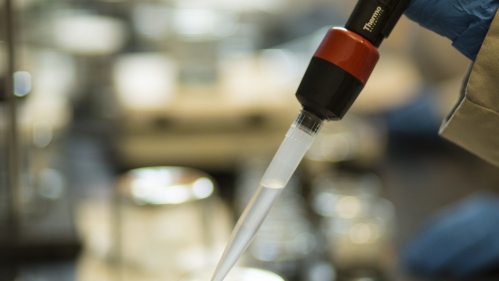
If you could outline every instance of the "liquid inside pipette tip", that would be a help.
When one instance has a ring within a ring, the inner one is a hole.
[[[302,110],[295,120],[271,163],[262,179],[261,184],[240,218],[233,232],[227,247],[216,269],[211,281],[222,281],[230,270],[235,264],[246,248],[249,244],[286,184],[304,155],[310,144],[315,138],[323,121],[318,118]],[[301,126],[306,122],[306,126]]]

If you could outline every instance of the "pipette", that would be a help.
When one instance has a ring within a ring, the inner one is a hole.
[[[233,232],[226,249],[220,261],[213,277],[211,281],[221,281],[235,264],[255,235],[257,231],[294,172],[297,166],[319,131],[323,121],[314,115],[302,109],[288,131],[284,140],[270,164],[261,180],[258,188],[239,219]]]
[[[313,57],[301,82],[296,94],[298,100],[303,107],[292,124],[272,161],[261,180],[258,188],[237,223],[211,281],[222,281],[241,256],[257,232],[275,202],[279,196],[321,128],[323,121],[334,120],[340,120],[351,106],[366,83],[378,60],[379,56],[377,48],[388,35],[398,21],[410,0],[359,0],[344,28],[330,28]]]

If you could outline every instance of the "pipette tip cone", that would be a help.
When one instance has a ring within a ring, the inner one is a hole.
[[[257,190],[250,201],[240,218],[232,234],[229,242],[215,271],[211,281],[222,281],[236,263],[253,238],[293,173],[320,129],[322,123],[321,119],[312,114],[302,110],[298,115],[288,132],[284,140],[264,175]]]

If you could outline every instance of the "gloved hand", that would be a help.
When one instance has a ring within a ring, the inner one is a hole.
[[[499,198],[489,193],[481,193],[445,210],[433,218],[423,231],[407,248],[402,256],[404,265],[414,273],[431,277],[436,277],[442,275],[451,275],[455,277],[468,277],[482,273],[499,266]]]
[[[415,273],[429,277],[434,277],[442,275],[450,275],[461,278],[473,276],[499,266],[499,198],[489,193],[481,193],[447,209],[436,215],[424,229],[422,233],[410,244],[402,255],[404,265]]]
[[[474,61],[477,55],[492,21],[499,6],[499,0],[411,0],[405,12],[406,16],[420,25],[448,38],[452,41],[452,45],[467,57]]]

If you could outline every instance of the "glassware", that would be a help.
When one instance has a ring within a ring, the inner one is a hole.
[[[234,267],[228,275],[224,280],[227,281],[256,281],[254,280],[263,281],[285,281],[285,279],[277,274],[272,272],[261,269],[244,267]],[[214,268],[210,270],[204,270],[189,274],[183,277],[180,281],[209,281],[212,275]]]
[[[214,264],[221,253],[215,249],[216,241],[226,241],[228,234],[229,228],[226,218],[215,205],[214,197],[215,185],[212,179],[206,174],[198,170],[180,167],[149,167],[129,171],[120,178],[117,193],[115,236],[115,254],[122,279],[127,280],[137,279],[146,280],[178,280],[183,274]]]
[[[336,175],[330,174],[323,176],[315,181],[312,199],[313,210],[322,217],[321,222],[321,229],[327,241],[327,252],[334,265],[343,276],[356,276],[362,272],[370,271],[380,275],[386,270],[392,260],[391,242],[392,242],[395,214],[393,205],[387,200],[379,197],[379,193],[381,185],[379,178],[372,174],[351,174],[341,173]]]
[[[230,11],[200,6],[194,6],[184,3],[180,3],[173,9],[172,16],[173,42],[173,52],[179,63],[179,81],[182,86],[190,88],[195,87],[200,88],[215,85],[219,78],[218,65],[219,45],[223,39],[234,33],[237,28],[238,16]]]
[[[303,266],[303,261],[310,253],[314,248],[316,243],[306,209],[306,204],[304,199],[301,195],[301,185],[296,174],[290,180],[251,243],[245,256],[245,264],[259,267],[271,270],[279,273],[286,277],[293,277],[299,274]],[[268,163],[264,158],[252,157],[245,160],[236,184],[236,210],[242,212],[249,200],[257,185],[258,180],[263,174]]]

